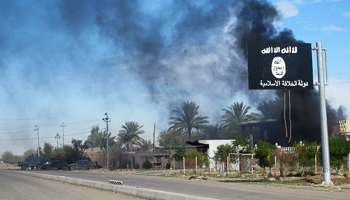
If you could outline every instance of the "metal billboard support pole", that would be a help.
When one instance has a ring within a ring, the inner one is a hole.
[[[328,85],[328,70],[327,51],[326,49],[322,49],[322,45],[321,41],[316,43],[316,47],[312,48],[313,50],[317,50],[317,57],[318,75],[318,79],[319,83],[315,83],[316,87],[317,85],[319,86],[320,106],[321,131],[322,152],[323,170],[323,175],[324,179],[323,184],[328,185],[333,185],[332,180],[331,182],[330,166],[329,147],[328,136],[327,115],[326,109],[325,92],[325,85],[327,85]],[[326,72],[327,80],[326,84],[324,82],[323,61],[323,57],[322,50],[325,50]]]

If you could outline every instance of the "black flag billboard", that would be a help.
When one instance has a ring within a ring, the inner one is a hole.
[[[313,82],[311,44],[307,43],[284,43],[262,42],[247,42],[248,58],[248,77],[249,89],[289,89],[291,90],[296,89],[300,90],[309,89],[313,89]]]

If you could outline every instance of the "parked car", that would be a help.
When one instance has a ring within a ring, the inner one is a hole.
[[[73,170],[72,171],[77,169],[80,170],[85,170],[94,169],[98,168],[97,162],[92,161],[89,157],[82,157],[80,161],[79,159],[76,163],[69,164],[68,166],[69,170]]]
[[[49,161],[44,164],[43,167],[44,170],[49,170],[53,169],[60,170],[67,170],[68,168],[67,162],[57,159],[56,159]]]

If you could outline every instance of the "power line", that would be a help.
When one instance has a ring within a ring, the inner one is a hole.
[[[0,139],[0,141],[8,141],[23,140],[37,140],[37,138],[19,138],[17,139]],[[78,135],[88,133],[90,132],[88,131],[84,132],[83,132],[71,134],[66,134],[66,136]],[[53,139],[56,137],[39,137],[42,139]]]
[[[14,134],[19,133],[24,133],[33,132],[31,131],[17,131],[19,132],[14,132],[0,133],[0,135]]]
[[[98,115],[90,115],[84,116],[68,117],[52,118],[32,118],[16,119],[0,119],[1,120],[51,120],[56,119],[54,120],[67,119],[72,118],[74,119],[84,117],[88,117],[97,116],[99,117],[93,120],[96,120],[102,116],[104,115],[100,115],[100,114]]]

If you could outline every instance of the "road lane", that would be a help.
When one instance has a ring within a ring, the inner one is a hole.
[[[63,199],[78,200],[102,199],[107,200],[113,200],[117,199],[126,200],[131,200],[136,199],[140,200],[143,198],[139,198],[116,193],[98,190],[90,188],[76,186],[76,185],[61,183],[55,181],[44,179],[7,172],[0,169],[0,200],[8,200],[13,199],[20,200],[25,199],[48,200],[59,200]]]
[[[123,181],[125,186],[139,187],[165,191],[204,197],[223,199],[241,198],[248,199],[282,199],[286,200],[303,199],[349,199],[350,194],[349,191],[345,192],[339,191],[335,188],[324,191],[318,191],[306,189],[275,187],[265,185],[250,185],[238,183],[226,183],[214,181],[194,181],[178,178],[162,177],[146,176],[122,174],[113,172],[104,172],[106,173],[87,171],[38,171],[34,170],[33,173],[42,173],[54,175],[97,181],[106,182],[110,179],[114,179]]]

